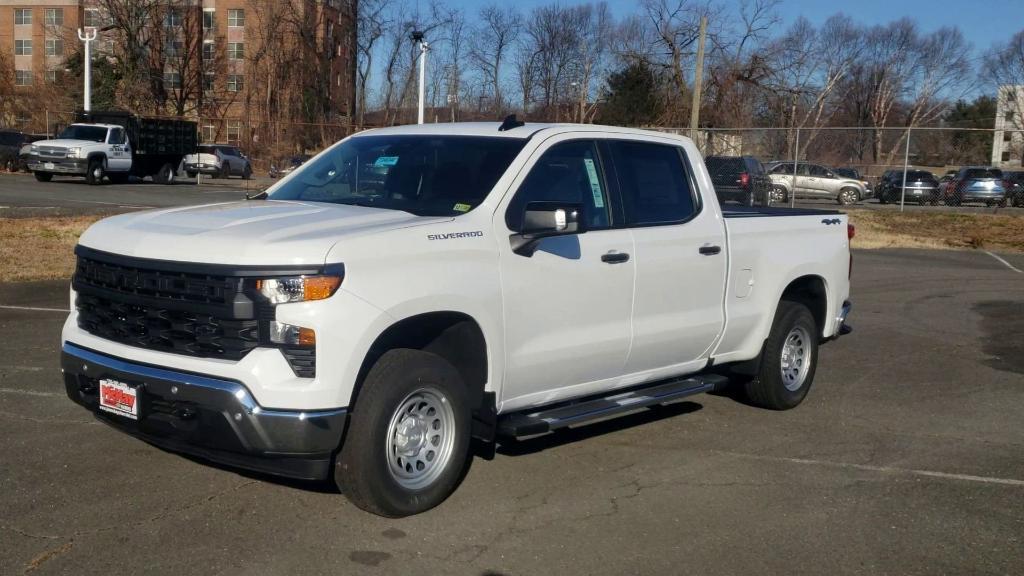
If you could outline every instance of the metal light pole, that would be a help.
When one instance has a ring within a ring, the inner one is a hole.
[[[424,119],[425,81],[425,70],[427,53],[429,50],[429,45],[424,39],[424,33],[418,30],[412,31],[412,40],[419,43],[420,54],[419,71],[418,104],[418,124],[424,124]]]
[[[91,101],[91,43],[96,40],[98,33],[97,28],[92,28],[91,33],[88,27],[85,30],[84,36],[81,28],[77,30],[78,37],[84,44],[84,97],[83,108],[85,112],[90,111]]]

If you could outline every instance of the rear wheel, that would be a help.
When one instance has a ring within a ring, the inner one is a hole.
[[[837,202],[842,205],[850,205],[856,203],[859,199],[859,192],[854,188],[844,188],[838,193]]]
[[[154,181],[162,184],[169,185],[174,183],[175,173],[174,167],[169,163],[165,163],[154,177]]]
[[[230,177],[230,166],[228,162],[224,162],[221,167],[219,173],[219,177],[226,179]]]
[[[772,204],[785,203],[788,201],[788,194],[785,188],[780,186],[774,186],[770,192],[770,200]]]
[[[96,158],[89,161],[86,174],[86,182],[90,185],[101,185],[105,175],[104,162],[100,159]]]
[[[251,178],[252,174],[252,170],[250,165],[246,165],[242,176],[244,180],[248,180]]]
[[[746,393],[749,400],[756,405],[773,410],[784,410],[793,408],[800,404],[806,396],[812,384],[816,369],[818,346],[818,329],[810,310],[802,303],[782,299],[779,305],[769,336],[765,343],[758,375],[746,383]]]
[[[34,172],[35,179],[40,182],[50,182],[53,177],[53,173],[43,172]]]
[[[358,396],[345,442],[337,458],[334,475],[336,484],[351,502],[363,510],[386,517],[400,517],[423,512],[438,505],[452,493],[461,477],[468,455],[470,428],[470,410],[466,390],[458,371],[440,356],[419,350],[395,349],[385,353],[370,370]]]

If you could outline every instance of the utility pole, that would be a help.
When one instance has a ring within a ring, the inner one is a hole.
[[[83,29],[77,29],[78,38],[84,43],[84,65],[83,69],[84,83],[83,110],[89,113],[91,105],[91,43],[96,40],[98,33],[94,27],[91,31],[91,35],[89,28],[86,28],[83,35]]]
[[[420,51],[418,99],[418,124],[424,124],[424,119],[425,81],[425,70],[427,53],[429,49],[429,45],[424,39],[424,33],[418,30],[414,30],[411,36],[413,41],[418,43]]]
[[[704,62],[704,51],[706,35],[707,20],[707,16],[702,16],[700,24],[698,47],[694,77],[694,88],[691,107],[690,130],[690,138],[696,142],[699,117],[702,86],[702,81]]]

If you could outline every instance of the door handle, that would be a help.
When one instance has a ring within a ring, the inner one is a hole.
[[[601,258],[602,262],[608,263],[610,264],[623,263],[628,261],[631,256],[627,253],[617,252],[610,252],[602,255]]]
[[[702,255],[718,255],[721,251],[721,247],[719,246],[705,245],[707,246],[701,246],[698,251]]]

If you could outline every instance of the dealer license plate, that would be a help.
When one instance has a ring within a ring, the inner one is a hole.
[[[43,164],[46,169],[52,169],[55,167],[54,163],[50,162],[47,162]]]
[[[138,390],[122,382],[108,379],[102,379],[99,384],[99,408],[104,411],[131,419],[137,420],[139,415],[139,405]]]

